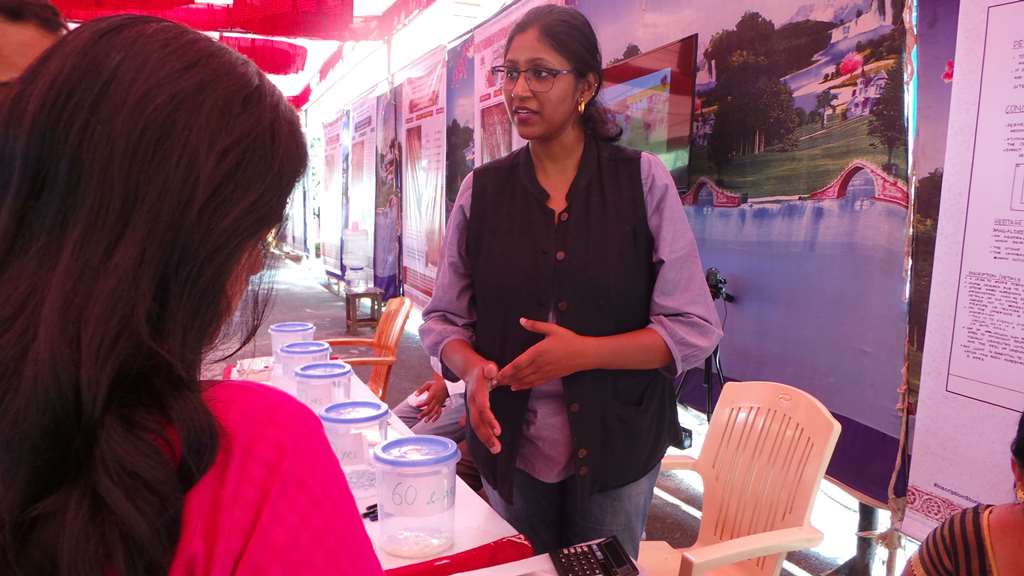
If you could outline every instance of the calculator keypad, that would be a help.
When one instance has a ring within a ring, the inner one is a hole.
[[[565,570],[559,572],[567,576],[603,576],[607,574],[615,574],[615,570],[606,565],[604,555],[597,544],[572,546],[557,552],[558,562]]]

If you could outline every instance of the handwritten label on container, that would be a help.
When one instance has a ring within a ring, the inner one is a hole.
[[[297,398],[316,412],[318,412],[332,403],[332,389],[330,385],[316,384],[305,382],[301,382],[297,384]]]
[[[329,433],[329,439],[332,446],[342,468],[357,466],[364,466],[369,464],[369,450],[366,438],[363,434],[357,433],[341,433],[333,431]]]
[[[454,506],[455,484],[446,474],[436,474],[417,476],[394,475],[384,472],[379,494],[380,500],[379,505],[385,513],[401,516],[431,516],[445,512]]]

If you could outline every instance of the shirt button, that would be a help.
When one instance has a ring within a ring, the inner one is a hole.
[[[560,250],[556,252],[555,257],[557,261],[564,261],[566,257],[566,252]]]
[[[589,473],[589,467],[585,466],[581,466],[578,471],[579,476],[584,477],[588,475]]]
[[[568,408],[571,413],[577,413],[579,412],[581,408],[579,404],[574,402],[570,404]]]
[[[568,306],[567,302],[563,300],[557,303],[557,306],[558,310],[563,312],[567,310]]]
[[[563,211],[559,216],[559,220],[562,222],[566,222],[569,218],[569,217],[568,213]]]
[[[577,453],[578,458],[580,459],[584,459],[588,455],[588,451],[584,448],[580,448]]]

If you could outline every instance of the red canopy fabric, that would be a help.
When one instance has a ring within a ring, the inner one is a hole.
[[[90,20],[98,17],[122,13],[144,13],[169,19],[198,30],[211,31],[233,31],[272,36],[305,37],[315,39],[346,40],[353,17],[353,0],[237,0],[231,4],[198,4],[184,0],[54,0],[55,4],[69,20]]]
[[[305,69],[307,56],[307,49],[301,45],[281,39],[259,38],[240,36],[226,36],[222,34],[219,39],[220,43],[230,47],[246,56],[259,66],[261,70],[269,74],[286,75],[300,72]]]

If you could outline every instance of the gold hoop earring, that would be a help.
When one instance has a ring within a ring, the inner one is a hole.
[[[1016,488],[1016,498],[1019,503],[1024,504],[1024,487],[1017,483]]]
[[[581,97],[578,107],[579,115],[583,115],[585,111],[587,102],[586,99]]]

